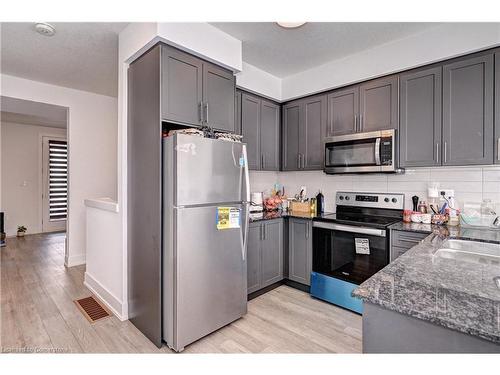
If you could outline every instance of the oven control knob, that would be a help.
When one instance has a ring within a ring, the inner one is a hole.
[[[392,203],[397,203],[397,199],[396,198],[392,198]]]
[[[343,200],[345,198],[343,196],[339,196],[339,200]]]
[[[389,198],[385,197],[387,198],[384,198],[384,202],[387,202],[385,203],[389,202]]]
[[[351,198],[349,196],[345,196],[345,200],[349,200]]]

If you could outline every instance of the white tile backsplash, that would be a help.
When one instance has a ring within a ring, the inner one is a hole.
[[[420,168],[407,169],[405,174],[400,175],[394,174],[337,175],[327,175],[320,171],[282,172],[250,172],[251,191],[269,191],[276,182],[284,185],[287,196],[292,196],[299,192],[300,186],[305,185],[309,196],[315,196],[320,189],[325,196],[326,211],[333,211],[335,207],[334,200],[337,191],[388,192],[405,194],[405,207],[411,208],[411,197],[416,194],[423,200],[427,200],[427,187],[430,182],[439,182],[442,189],[454,189],[457,202],[472,201],[480,202],[484,198],[492,199],[493,202],[500,202],[500,166],[487,166],[483,167],[454,167]]]

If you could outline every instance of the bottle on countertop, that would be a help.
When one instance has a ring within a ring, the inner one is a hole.
[[[320,190],[317,195],[316,198],[316,215],[320,216],[323,212],[324,214],[324,197]]]
[[[310,201],[310,212],[312,216],[315,216],[317,211],[317,203],[316,198],[311,198]]]

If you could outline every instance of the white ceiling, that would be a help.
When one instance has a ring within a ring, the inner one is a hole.
[[[308,23],[296,29],[284,29],[273,22],[251,22],[245,23],[217,22],[211,24],[243,42],[243,60],[248,63],[281,78],[321,65],[329,61],[338,59],[393,40],[400,39],[438,25],[437,23]]]
[[[116,97],[118,84],[118,33],[128,24],[124,23],[91,23],[87,22],[77,23],[51,23],[56,29],[56,34],[52,37],[43,36],[34,31],[34,23],[4,23],[0,23],[1,31],[1,72],[7,74],[48,83]]]
[[[67,128],[67,108],[60,106],[37,102],[3,96],[0,96],[0,110],[1,122],[8,122],[20,124],[44,126],[63,128]]]

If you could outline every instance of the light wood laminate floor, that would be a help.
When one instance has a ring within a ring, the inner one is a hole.
[[[87,321],[72,301],[90,295],[89,291],[83,284],[84,266],[64,268],[64,234],[28,235],[22,239],[9,238],[7,247],[1,248],[1,308],[0,345],[4,353],[13,351],[34,352],[172,353],[165,344],[160,350],[128,321],[123,322],[113,316],[92,324]],[[214,333],[186,347],[185,353],[361,353],[361,316],[312,298],[307,294],[286,286],[281,286],[249,302],[247,315]]]

